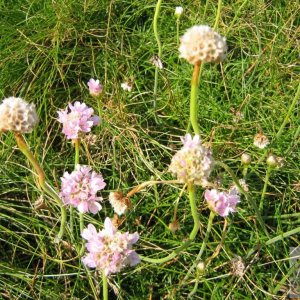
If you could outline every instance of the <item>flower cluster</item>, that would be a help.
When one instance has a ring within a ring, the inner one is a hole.
[[[181,138],[184,146],[173,156],[171,163],[169,167],[169,171],[175,175],[181,182],[186,183],[192,183],[197,185],[206,186],[207,184],[207,180],[210,174],[213,164],[213,160],[212,155],[210,150],[203,146],[202,147],[200,136],[196,135],[192,138],[191,134],[187,134],[184,138]]]
[[[101,210],[102,206],[97,201],[102,201],[102,197],[98,197],[97,194],[98,191],[103,189],[106,185],[101,174],[97,174],[96,172],[92,171],[90,167],[77,165],[75,170],[70,174],[66,171],[61,179],[62,184],[61,189],[60,196],[62,200],[65,205],[71,205],[77,208],[79,212],[83,213],[90,212],[94,214]]]
[[[220,35],[207,25],[197,25],[199,26],[194,26],[188,29],[185,34],[181,37],[180,41],[181,43],[179,49],[180,57],[185,58],[189,63],[194,64],[201,62],[219,62],[225,59],[227,50],[226,39]]]
[[[94,97],[96,97],[100,95],[102,93],[103,87],[100,83],[99,80],[94,80],[92,77],[88,82],[87,84],[89,88],[90,95]]]
[[[119,191],[114,191],[116,192],[111,192],[109,195],[109,201],[113,208],[116,214],[120,215],[119,216],[125,213],[130,205],[130,201],[123,193]]]
[[[232,188],[228,193],[224,192],[219,192],[218,190],[214,189],[210,190],[206,190],[204,196],[207,202],[210,209],[219,215],[223,217],[229,216],[228,215],[232,212],[236,212],[236,206],[240,201],[240,197],[238,192],[236,188]]]
[[[81,233],[82,237],[88,241],[86,245],[87,253],[82,259],[83,263],[88,267],[103,271],[104,270],[106,275],[118,272],[124,267],[128,265],[133,266],[139,263],[140,259],[137,253],[132,249],[132,245],[138,241],[139,237],[138,233],[136,232],[132,234],[118,232],[109,218],[106,218],[104,224],[104,230],[97,232],[96,228],[90,223],[85,230]]]
[[[58,121],[63,124],[63,128],[62,132],[66,135],[67,139],[78,139],[80,132],[86,133],[91,131],[91,127],[99,124],[100,120],[99,116],[93,116],[94,110],[88,107],[85,103],[81,103],[77,100],[74,105],[70,104],[69,105],[70,112],[67,107],[66,109],[58,112],[59,117]]]
[[[11,97],[4,99],[0,107],[0,131],[11,131],[23,133],[28,133],[32,131],[34,127],[38,122],[38,118],[34,104],[30,104],[25,101],[22,98]]]

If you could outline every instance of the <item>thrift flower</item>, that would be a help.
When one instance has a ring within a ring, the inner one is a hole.
[[[194,26],[188,29],[185,34],[181,37],[180,42],[179,53],[180,51],[180,57],[185,58],[188,62],[192,64],[196,64],[200,62],[219,62],[225,60],[227,50],[226,39],[220,35],[207,25],[197,25],[199,26]]]
[[[67,139],[78,139],[80,132],[86,133],[91,131],[91,127],[99,124],[100,120],[99,116],[93,116],[94,110],[88,107],[85,103],[81,103],[77,100],[74,105],[70,104],[69,105],[70,112],[67,108],[58,112],[58,117],[59,115],[58,121],[63,124],[62,132],[66,135]]]
[[[103,178],[101,174],[97,174],[96,172],[92,171],[90,167],[77,165],[75,170],[70,174],[67,172],[64,173],[63,177],[61,177],[62,186],[61,187],[60,197],[65,205],[71,205],[77,208],[79,212],[83,213],[90,212],[94,214],[101,210],[102,206],[98,202],[103,200],[102,197],[98,197],[97,194],[98,191],[103,189],[106,185]]]
[[[175,15],[176,17],[180,17],[182,15],[183,11],[183,7],[179,6],[178,5],[175,9]]]
[[[0,131],[11,131],[23,133],[30,133],[38,122],[38,118],[36,110],[34,104],[30,104],[21,98],[10,97],[5,99],[4,99],[0,106]]]
[[[81,236],[87,240],[86,246],[87,254],[82,258],[82,262],[87,266],[101,271],[105,271],[106,276],[112,273],[118,272],[127,265],[133,266],[139,263],[140,259],[137,253],[132,249],[132,245],[138,241],[139,237],[138,233],[129,234],[128,232],[122,233],[118,231],[113,225],[110,219],[106,217],[104,224],[104,229],[97,232],[96,228],[91,223],[82,231]]]
[[[207,180],[209,176],[212,169],[213,164],[213,160],[212,155],[210,150],[203,146],[202,147],[200,136],[196,134],[193,138],[189,133],[185,137],[181,138],[183,143],[183,147],[173,156],[171,163],[169,167],[169,171],[175,175],[181,182],[186,183],[192,183],[197,185],[206,186],[208,181]]]
[[[121,84],[121,88],[125,91],[127,91],[131,92],[133,87],[131,83],[129,82],[125,82]]]
[[[234,276],[238,277],[242,277],[244,275],[245,269],[245,264],[243,260],[240,256],[236,256],[230,261],[231,265],[231,274]]]
[[[125,196],[124,196],[122,192],[118,191],[114,192],[111,192],[109,195],[109,201],[113,208],[116,214],[120,215],[119,216],[125,213],[130,205],[131,204],[129,199]]]
[[[250,164],[252,160],[250,155],[246,153],[243,153],[241,156],[241,163],[245,165],[250,165]]]
[[[213,190],[206,190],[204,195],[210,209],[219,215],[223,217],[227,217],[228,216],[230,212],[236,212],[236,206],[240,201],[240,197],[235,188],[229,191],[229,193],[224,192],[220,192],[215,189],[211,189]]]
[[[99,80],[94,80],[92,77],[88,82],[87,84],[89,88],[90,95],[95,97],[96,96],[100,95],[102,93],[103,87],[100,83]]]
[[[160,69],[163,69],[163,64],[160,58],[156,55],[154,55],[150,60],[151,63],[155,66]]]
[[[261,133],[257,133],[254,137],[254,141],[253,144],[257,147],[261,149],[264,149],[269,143],[269,141],[267,137]]]

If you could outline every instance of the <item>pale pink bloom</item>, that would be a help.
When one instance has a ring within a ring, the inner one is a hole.
[[[61,187],[60,197],[65,205],[71,205],[77,208],[79,212],[83,213],[90,212],[94,214],[101,210],[102,206],[98,202],[103,200],[102,197],[98,197],[97,194],[98,191],[103,189],[106,185],[103,178],[101,174],[97,174],[96,172],[92,171],[90,167],[77,165],[75,170],[70,174],[67,172],[64,173],[63,177],[61,177],[62,186]]]
[[[173,157],[171,163],[169,167],[169,171],[175,175],[181,182],[186,183],[192,183],[197,185],[206,186],[208,181],[209,176],[213,166],[213,160],[212,155],[210,150],[202,145],[201,140],[199,135],[195,135],[193,138],[189,133],[185,137],[181,138],[183,146]]]
[[[103,87],[100,83],[99,80],[94,80],[92,77],[88,82],[87,84],[89,88],[90,95],[93,96],[97,96],[101,94],[103,89]]]
[[[86,247],[87,251],[86,255],[82,258],[82,262],[87,266],[102,271],[104,270],[106,275],[118,272],[127,265],[133,266],[139,263],[140,259],[137,253],[132,249],[132,245],[138,241],[139,237],[138,233],[129,234],[128,232],[122,233],[118,231],[113,225],[110,219],[106,217],[104,224],[104,229],[97,232],[96,228],[91,223],[82,231],[81,236],[87,240]]]
[[[229,213],[237,211],[236,206],[240,201],[240,197],[236,189],[231,189],[228,193],[224,192],[220,192],[215,189],[211,189],[213,190],[206,190],[204,196],[207,202],[210,209],[219,215],[223,217],[225,217],[229,215]]]
[[[97,116],[93,116],[94,110],[88,107],[85,103],[81,103],[77,100],[74,105],[70,104],[68,105],[69,111],[67,107],[65,110],[58,111],[58,117],[59,115],[58,121],[63,124],[62,132],[66,135],[67,139],[77,139],[80,133],[86,133],[91,131],[91,127],[99,124],[101,119]]]
[[[123,82],[125,83],[121,83],[121,88],[125,91],[127,91],[131,92],[133,87],[131,82]]]

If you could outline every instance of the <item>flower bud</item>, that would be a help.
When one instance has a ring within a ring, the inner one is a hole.
[[[175,16],[179,18],[182,14],[183,12],[183,7],[179,6],[177,8],[176,6],[175,12]]]
[[[197,264],[197,270],[199,274],[203,274],[205,273],[205,269],[206,267],[205,262],[201,261]]]
[[[276,168],[278,166],[278,162],[276,156],[275,156],[271,154],[272,155],[269,155],[266,162],[267,162],[267,165],[273,168]]]
[[[246,153],[243,153],[241,156],[241,163],[245,165],[249,165],[251,163],[251,159],[252,160],[250,155]]]

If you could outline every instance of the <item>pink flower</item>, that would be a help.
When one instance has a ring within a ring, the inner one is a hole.
[[[122,233],[118,231],[113,225],[110,219],[106,217],[104,224],[104,229],[98,232],[94,226],[95,225],[90,224],[82,231],[81,236],[87,240],[86,246],[87,254],[82,258],[82,262],[87,266],[91,268],[95,268],[98,270],[104,270],[106,275],[118,272],[127,265],[133,266],[139,263],[140,259],[137,253],[132,249],[132,245],[138,241],[139,237],[138,233],[129,234],[128,232]]]
[[[80,132],[86,133],[91,131],[91,127],[99,124],[101,119],[97,116],[93,116],[94,110],[88,107],[85,103],[81,103],[77,101],[73,104],[75,105],[69,104],[70,112],[67,108],[58,112],[58,117],[59,115],[58,121],[63,124],[63,128],[62,132],[67,136],[67,139],[78,139]]]
[[[183,146],[173,157],[171,163],[169,167],[169,171],[175,175],[181,182],[186,183],[192,183],[197,185],[206,186],[208,181],[209,176],[213,166],[213,158],[210,150],[202,145],[201,140],[199,135],[195,135],[193,138],[189,133],[185,137],[181,138]]]
[[[75,170],[70,174],[67,172],[64,173],[63,177],[61,177],[62,186],[61,187],[60,197],[65,205],[71,205],[77,208],[79,212],[83,213],[90,212],[94,214],[101,210],[102,206],[97,202],[103,200],[102,197],[98,197],[97,194],[98,191],[103,189],[106,185],[101,174],[97,174],[96,172],[92,171],[90,167],[77,165]]]
[[[224,217],[228,216],[230,212],[235,212],[237,211],[236,206],[240,201],[240,197],[236,189],[231,189],[228,193],[224,192],[220,192],[215,189],[211,189],[213,190],[206,190],[204,196],[207,202],[210,209],[221,216]]]
[[[103,89],[103,87],[100,83],[99,80],[94,80],[92,77],[88,82],[87,84],[89,88],[90,95],[93,96],[97,96],[101,94]]]

